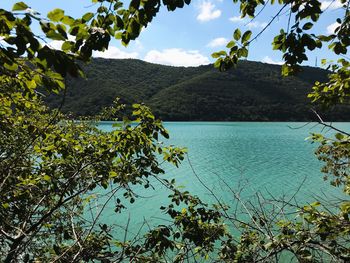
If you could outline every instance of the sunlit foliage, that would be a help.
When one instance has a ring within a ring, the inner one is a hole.
[[[148,262],[171,261],[177,262],[192,261],[196,258],[232,262],[264,262],[278,261],[284,252],[301,262],[350,261],[349,232],[349,134],[339,130],[332,140],[316,134],[311,138],[321,144],[316,153],[325,164],[323,171],[331,176],[331,185],[344,187],[344,198],[331,207],[326,203],[317,201],[307,206],[295,206],[290,202],[274,199],[277,209],[269,211],[261,201],[255,206],[244,205],[233,190],[234,196],[248,216],[248,220],[243,221],[219,200],[217,205],[210,208],[196,197],[177,189],[173,180],[166,180],[160,176],[164,172],[158,164],[162,160],[178,165],[184,157],[184,150],[170,146],[166,148],[158,143],[159,136],[168,136],[163,126],[144,105],[134,105],[133,114],[136,124],[132,125],[126,120],[110,132],[102,132],[89,122],[75,122],[57,112],[50,112],[41,103],[41,89],[50,92],[66,92],[65,78],[83,76],[77,61],[88,61],[94,50],[104,51],[113,37],[120,39],[125,45],[139,36],[142,28],[148,25],[164,5],[171,11],[189,4],[191,0],[132,0],[126,9],[119,0],[92,0],[96,5],[96,13],[85,13],[81,18],[72,18],[60,9],[53,10],[44,17],[30,9],[25,2],[16,3],[11,11],[0,9],[0,83],[0,246],[0,260],[6,262],[68,262],[91,261],[112,262],[129,261]],[[90,191],[96,189],[110,189],[111,196],[118,191],[122,191],[125,200],[117,200],[115,207],[116,216],[126,205],[127,201],[134,203],[137,198],[132,185],[150,186],[151,178],[158,180],[170,191],[170,204],[160,208],[171,218],[171,223],[152,228],[144,235],[132,240],[118,239],[113,235],[112,226],[98,224],[98,215],[90,220],[83,213],[91,200]],[[294,73],[300,69],[298,65],[307,59],[306,49],[311,51],[330,41],[329,47],[336,55],[346,55],[349,44],[349,2],[342,0],[344,16],[338,20],[339,26],[333,34],[326,36],[312,34],[312,28],[322,14],[320,1],[281,1],[275,4],[281,5],[280,11],[288,9],[293,20],[287,32],[282,29],[273,41],[273,48],[284,53],[285,64],[282,69],[282,75]],[[329,82],[315,84],[314,92],[310,95],[315,103],[319,102],[326,106],[347,102],[349,93],[349,59],[341,58],[332,68]],[[229,53],[219,52],[212,55],[218,58],[216,66],[222,70],[230,68],[248,55],[248,47],[257,36],[248,31],[243,33],[236,29],[228,46]],[[239,4],[242,17],[254,17],[259,6],[267,4],[263,1],[242,1],[233,1]],[[48,40],[63,40],[62,50],[55,50],[44,44]],[[231,222],[239,231],[230,234],[224,222]],[[32,32],[32,23],[39,23],[42,32]],[[286,217],[284,211],[295,208],[294,218]],[[117,108],[104,112],[110,117],[117,112]],[[319,117],[321,124],[333,128]]]

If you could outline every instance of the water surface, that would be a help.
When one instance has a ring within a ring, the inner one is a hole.
[[[169,144],[188,147],[188,156],[178,168],[168,165],[164,166],[166,173],[165,177],[170,179],[174,177],[179,185],[183,185],[185,189],[209,202],[214,200],[207,189],[202,185],[196,176],[222,200],[228,203],[234,198],[226,185],[235,190],[242,188],[242,198],[248,198],[256,192],[278,196],[287,195],[292,196],[302,183],[301,188],[297,194],[297,198],[302,202],[311,202],[315,195],[326,195],[329,199],[338,192],[329,186],[329,182],[323,181],[323,175],[320,171],[322,163],[318,161],[314,154],[317,144],[312,144],[307,138],[313,132],[320,132],[323,127],[313,124],[282,122],[266,122],[262,123],[256,122],[165,122],[164,124],[170,134],[170,140],[164,139],[164,144]],[[140,224],[144,217],[150,220],[167,216],[159,214],[159,206],[169,204],[167,197],[168,192],[154,181],[155,190],[135,188],[144,197],[137,200],[124,214],[137,219],[134,224]],[[111,130],[111,123],[106,122],[100,124],[100,129]],[[350,123],[336,123],[337,128],[350,129]],[[323,131],[331,137],[331,132]]]

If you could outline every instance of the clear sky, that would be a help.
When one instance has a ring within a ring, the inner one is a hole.
[[[278,5],[268,5],[252,22],[249,18],[241,19],[238,12],[239,5],[234,5],[231,0],[193,0],[190,5],[171,13],[163,8],[152,23],[142,32],[140,37],[126,48],[121,45],[117,40],[113,40],[108,50],[103,53],[95,52],[94,56],[110,58],[136,58],[155,63],[170,65],[195,66],[215,61],[210,57],[213,52],[224,49],[227,42],[232,39],[232,33],[235,28],[240,28],[242,32],[251,29],[255,35],[269,22],[279,8]],[[281,28],[286,30],[289,12],[281,14],[261,36],[251,44],[248,60],[280,64],[283,56],[280,52],[272,50],[271,41]],[[57,7],[66,10],[66,14],[76,17],[97,8],[88,0],[52,0],[48,1],[40,0],[23,0],[28,6],[45,16],[49,11]],[[326,10],[315,27],[316,33],[325,34],[331,32],[336,26],[336,19],[344,13],[338,0],[322,0],[322,9]],[[312,66],[323,58],[334,59],[325,47],[324,49],[309,54],[309,60],[306,64]],[[1,0],[0,8],[10,9],[16,1],[12,0]],[[57,47],[61,45],[55,41],[50,45]]]

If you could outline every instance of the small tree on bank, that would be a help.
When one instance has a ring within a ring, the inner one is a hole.
[[[148,108],[142,105],[134,105],[134,117],[139,123],[133,127],[126,121],[111,132],[102,132],[89,123],[68,121],[66,116],[50,111],[41,104],[41,92],[66,92],[65,77],[84,76],[77,62],[89,60],[94,50],[102,51],[108,48],[110,40],[114,37],[126,44],[138,37],[142,28],[149,24],[164,4],[171,12],[192,1],[132,0],[126,9],[118,0],[92,0],[98,6],[95,13],[86,13],[80,18],[72,18],[60,9],[52,10],[45,19],[30,9],[26,3],[20,2],[14,5],[11,11],[0,9],[0,72],[0,102],[0,260],[6,262],[73,262],[90,261],[113,262],[129,261],[142,262],[175,262],[194,261],[198,258],[207,259],[211,261],[262,262],[278,261],[286,251],[300,262],[329,260],[346,262],[350,260],[349,241],[350,221],[349,182],[349,134],[338,130],[334,138],[328,139],[316,133],[312,139],[321,143],[316,153],[319,159],[325,162],[324,172],[332,175],[331,184],[344,188],[344,198],[330,210],[319,202],[306,206],[293,207],[298,216],[296,220],[281,216],[287,206],[294,206],[289,202],[284,202],[281,210],[268,214],[264,208],[243,206],[251,220],[243,222],[218,200],[218,205],[208,209],[200,199],[176,188],[173,181],[168,181],[159,176],[164,172],[159,165],[159,154],[164,160],[177,165],[183,159],[184,150],[172,147],[163,147],[158,141],[159,136],[168,136],[160,121],[156,120]],[[112,225],[99,225],[99,213],[91,218],[83,216],[93,197],[88,194],[95,189],[108,189],[111,198],[121,191],[126,200],[117,200],[115,206],[116,214],[126,206],[126,201],[134,202],[137,196],[133,190],[133,185],[143,185],[147,188],[152,182],[151,178],[158,180],[171,191],[169,206],[160,208],[171,217],[171,223],[152,228],[145,235],[129,240],[115,238]],[[304,1],[279,1],[280,11],[286,10],[290,13],[291,21],[289,29],[280,31],[273,41],[273,48],[284,53],[283,76],[297,72],[300,64],[307,59],[306,50],[313,50],[327,44],[335,54],[346,55],[350,40],[349,2],[343,1],[344,16],[338,20],[340,26],[330,35],[316,35],[311,32],[314,25],[322,14],[321,3],[316,0]],[[331,67],[332,72],[327,83],[317,83],[309,96],[314,102],[328,107],[348,101],[350,76],[348,59],[343,57]],[[227,44],[228,52],[223,51],[212,54],[217,59],[215,66],[222,70],[231,68],[248,55],[248,48],[257,36],[235,29],[232,40]],[[233,1],[239,4],[242,17],[254,17],[259,6],[267,4],[263,1]],[[42,42],[47,39],[63,41],[62,50],[52,49]],[[231,235],[224,222],[230,222],[239,229],[240,236]],[[38,23],[46,39],[31,30],[33,23]],[[111,113],[118,111],[119,107],[110,109]],[[73,36],[73,40],[68,39],[68,34]],[[274,200],[276,205],[282,200]]]

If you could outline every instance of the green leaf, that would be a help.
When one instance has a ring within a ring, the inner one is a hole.
[[[94,13],[89,12],[89,13],[84,14],[82,18],[85,22],[89,21],[94,17]]]
[[[335,134],[335,138],[338,140],[343,140],[344,139],[344,135],[340,133],[336,133],[338,134]]]
[[[72,26],[75,21],[74,18],[73,18],[69,16],[64,16],[61,20],[61,22],[67,25]]]
[[[43,177],[43,181],[44,180],[48,182],[52,181],[51,180],[51,177],[48,175],[44,175]]]
[[[74,42],[70,41],[65,41],[62,45],[61,49],[66,52],[72,50],[70,49],[74,46]]]
[[[251,37],[252,33],[253,32],[249,30],[245,32],[242,37],[241,42],[241,43],[245,43],[248,42]]]
[[[113,7],[115,9],[113,10],[117,10],[123,6],[123,3],[119,2],[118,2],[116,3],[115,3]]]
[[[115,38],[118,39],[122,39],[123,33],[121,32],[119,32],[115,34]]]
[[[225,46],[228,48],[232,48],[236,43],[236,42],[232,40],[233,41],[231,41]]]
[[[216,60],[214,64],[215,69],[216,68],[220,68],[222,62],[222,58],[220,58]]]
[[[247,49],[243,47],[244,48],[240,48],[237,52],[238,56],[241,57],[247,57],[248,55],[248,50]]]
[[[140,0],[131,0],[129,7],[129,10],[132,12],[134,12],[139,9],[140,4]]]
[[[12,9],[14,11],[20,11],[25,10],[29,7],[23,2],[17,2],[19,3],[15,3]]]
[[[346,54],[347,52],[347,48],[344,46],[339,42],[335,42],[334,48],[333,49],[334,53],[338,55],[341,54]]]
[[[305,24],[304,24],[302,29],[304,30],[308,30],[312,28],[313,24],[314,23],[309,22]]]
[[[223,56],[227,56],[227,53],[224,51],[218,51],[220,52],[215,52],[211,55],[213,58],[217,58]]]
[[[66,27],[64,25],[60,24],[58,24],[56,28],[57,28],[58,33],[61,34],[62,37],[66,39],[68,39],[68,36],[66,32]]]
[[[18,68],[18,64],[14,63],[10,64],[6,63],[4,65],[5,68],[11,71],[16,71]]]
[[[241,31],[237,28],[234,32],[233,36],[236,41],[238,41],[241,37]]]
[[[62,34],[55,32],[57,31],[51,30],[47,32],[46,31],[46,36],[51,39],[54,40],[61,40],[65,41],[66,40],[65,36],[61,35]]]
[[[319,201],[315,201],[317,202],[314,202],[310,204],[312,207],[316,207],[320,206],[320,202]]]
[[[323,35],[319,35],[318,38],[319,40],[323,41],[328,42],[336,37],[334,36],[336,35],[331,35],[327,36]]]
[[[47,17],[54,22],[58,22],[62,19],[64,18],[64,10],[60,9],[59,10],[58,8],[53,10],[48,13]]]
[[[282,67],[282,76],[288,76],[291,72],[291,70],[289,66],[285,64],[283,64]]]
[[[130,37],[130,39],[134,39],[138,36],[141,29],[141,25],[134,19],[132,19],[129,24],[127,31],[129,33]]]

